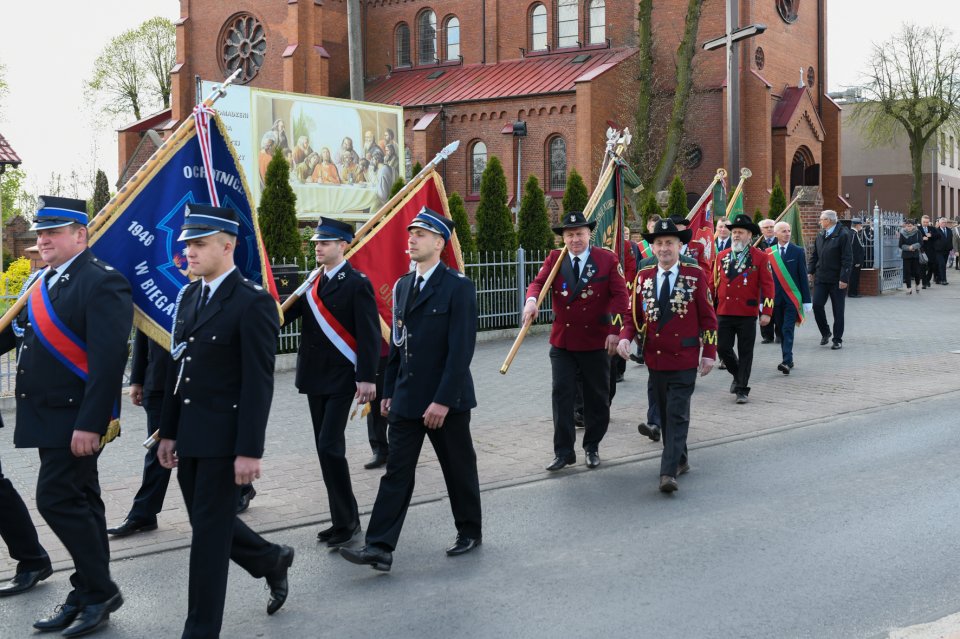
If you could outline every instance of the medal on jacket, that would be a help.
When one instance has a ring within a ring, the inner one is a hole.
[[[562,286],[561,295],[565,297],[568,295],[567,287],[567,283],[563,281]]]

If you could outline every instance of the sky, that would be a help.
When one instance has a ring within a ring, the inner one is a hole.
[[[23,160],[30,190],[41,195],[51,173],[92,175],[94,168],[102,168],[113,186],[118,174],[115,128],[127,123],[118,121],[109,126],[95,126],[91,106],[85,103],[84,82],[90,78],[96,57],[111,38],[157,14],[175,21],[179,16],[180,0],[97,0],[94,4],[72,0],[48,0],[28,2],[5,2],[0,17],[4,27],[0,43],[0,63],[4,63],[10,91],[2,105],[0,130]],[[872,42],[885,42],[906,20],[925,26],[937,24],[960,25],[960,3],[929,0],[884,3],[884,7],[861,0],[827,0],[828,68],[827,79],[830,92],[857,83],[869,57]],[[956,41],[960,42],[960,33],[954,33]]]

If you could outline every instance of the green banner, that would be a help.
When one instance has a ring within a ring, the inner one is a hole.
[[[591,238],[591,246],[601,246],[609,249],[619,254],[622,244],[622,228],[620,222],[620,210],[618,205],[617,188],[620,177],[620,169],[616,168],[611,175],[596,204],[592,211],[585,212],[586,218],[597,222]]]

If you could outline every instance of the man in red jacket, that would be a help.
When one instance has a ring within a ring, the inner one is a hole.
[[[751,245],[752,237],[760,234],[760,229],[749,216],[741,214],[728,224],[731,234],[731,247],[720,253],[715,261],[712,281],[713,291],[717,300],[718,330],[718,352],[728,371],[734,377],[729,391],[736,395],[736,404],[747,403],[750,390],[749,381],[752,365],[758,314],[761,328],[770,323],[773,312],[775,289],[768,255],[763,251]],[[737,353],[733,352],[735,341],[737,345]]]
[[[610,356],[616,352],[618,330],[611,323],[616,315],[624,316],[628,309],[628,298],[622,269],[615,254],[607,249],[590,246],[590,238],[597,221],[587,221],[581,212],[572,212],[564,215],[564,225],[553,228],[554,232],[562,236],[567,252],[559,271],[551,284],[554,318],[550,338],[550,356],[553,384],[552,398],[554,427],[554,459],[546,470],[555,471],[577,462],[575,452],[574,400],[577,388],[577,373],[580,373],[583,388],[585,429],[583,443],[587,468],[596,468],[600,463],[598,447],[608,427],[610,403]],[[561,250],[553,250],[548,256],[533,282],[528,286],[523,318],[535,318],[537,311],[536,300],[554,266],[561,255]]]
[[[670,494],[678,489],[676,477],[689,471],[686,442],[688,432],[690,405],[698,371],[701,376],[710,373],[716,358],[716,338],[717,320],[710,297],[707,277],[698,266],[683,264],[679,261],[681,245],[690,241],[691,230],[680,231],[670,219],[659,221],[654,231],[643,235],[657,255],[658,263],[640,269],[631,301],[631,314],[620,333],[617,351],[624,359],[629,358],[633,338],[646,326],[644,355],[659,410],[664,448],[661,460],[659,490]]]

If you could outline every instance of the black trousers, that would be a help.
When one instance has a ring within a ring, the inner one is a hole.
[[[911,288],[912,282],[915,281],[916,285],[920,287],[921,281],[921,272],[922,268],[919,261],[919,258],[904,258],[902,267],[903,281],[907,288]]]
[[[550,353],[553,386],[552,391],[552,401],[554,428],[554,451],[557,456],[565,457],[574,454],[575,439],[574,406],[577,389],[577,373],[580,372],[583,395],[585,429],[582,448],[586,451],[596,451],[608,427],[610,408],[610,357],[605,349],[593,351],[572,351],[551,346]]]
[[[848,295],[853,296],[859,296],[859,287],[862,265],[853,265],[848,290]]]
[[[157,446],[153,446],[145,453],[141,485],[135,497],[127,518],[136,521],[156,521],[157,515],[162,509],[171,474],[170,470],[163,467],[157,458]],[[163,392],[143,394],[143,406],[147,415],[147,433],[149,437],[159,426],[163,399]]]
[[[662,419],[661,430],[664,449],[662,454],[660,474],[676,477],[678,466],[687,461],[687,441],[691,398],[695,388],[697,369],[673,371],[649,370],[651,383],[654,389]]]
[[[825,337],[831,334],[831,329],[826,317],[825,307],[828,297],[831,302],[833,321],[832,339],[834,343],[842,343],[844,328],[844,314],[846,293],[844,289],[839,289],[839,283],[814,283],[812,303],[815,319],[821,335]]]
[[[647,391],[647,396],[648,404],[646,422],[649,425],[655,425],[659,426],[661,424],[660,411],[657,399],[656,389],[651,376],[648,376]]]
[[[200,458],[180,457],[179,462],[178,479],[191,522],[192,532],[189,564],[188,613],[182,637],[186,639],[218,637],[221,630],[229,564],[231,559],[255,578],[263,577],[277,566],[280,548],[262,538],[237,517],[236,510],[240,487],[235,484],[234,458]]]
[[[946,282],[946,268],[948,253],[938,251],[936,254],[936,271],[935,276],[937,281],[941,283]]]
[[[345,429],[356,393],[346,393],[333,395],[307,395],[312,420],[316,446],[322,474],[327,491],[332,526],[338,530],[349,530],[356,526],[359,521],[358,507],[352,488],[348,463],[346,459]]]
[[[370,403],[371,410],[366,417],[369,443],[374,456],[383,457],[388,456],[387,419],[381,413],[381,400],[383,389],[383,380],[387,357],[380,357],[375,380],[376,388],[376,399]]]
[[[456,528],[459,534],[474,538],[481,537],[481,503],[475,451],[469,427],[471,412],[449,413],[440,429],[427,429],[422,420],[389,420],[389,456],[385,473],[381,478],[366,537],[366,543],[380,547],[392,552],[396,547],[414,489],[416,467],[425,436],[429,438],[436,453],[445,482]]]
[[[930,286],[931,281],[936,270],[936,252],[932,250],[925,252],[928,258],[927,264],[921,264],[922,279],[922,283],[924,287]]]
[[[70,578],[73,589],[66,598],[66,604],[83,606],[103,603],[118,592],[118,586],[111,580],[109,566],[109,545],[106,530],[104,505],[100,495],[97,466],[98,455],[74,457],[69,448],[40,448],[39,452],[40,464],[37,488],[37,504],[39,512],[69,552],[74,563],[75,571]]]
[[[617,378],[625,372],[626,366],[626,361],[618,355],[610,356],[610,367],[609,374],[610,378],[609,385],[609,399],[611,404],[616,395],[617,385]],[[577,375],[577,390],[574,405],[574,412],[582,417],[584,407],[581,374],[578,370]]]
[[[758,321],[756,316],[740,316],[720,315],[718,319],[718,355],[724,363],[727,370],[734,378],[736,392],[748,395],[750,391],[749,380],[752,369],[754,347]],[[735,354],[734,349],[735,342],[737,349]]]
[[[49,556],[39,541],[37,533],[26,505],[10,480],[4,477],[0,465],[0,535],[8,549],[10,557],[18,562],[16,572],[20,573],[40,570],[50,565]]]

